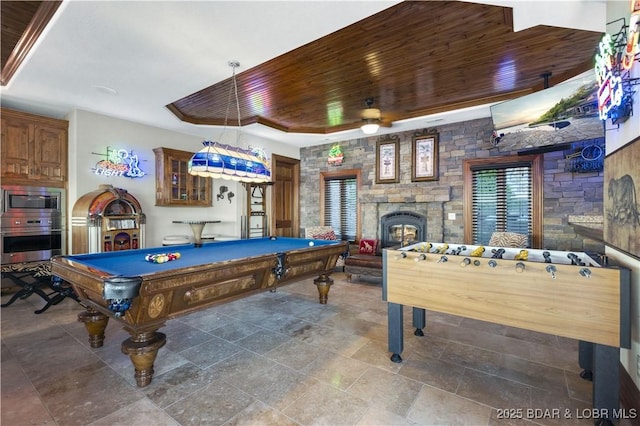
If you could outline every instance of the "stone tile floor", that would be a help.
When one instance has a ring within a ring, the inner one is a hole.
[[[405,345],[402,364],[391,363],[387,345],[387,311],[379,283],[347,282],[343,273],[335,273],[328,305],[319,305],[312,278],[293,284],[169,321],[161,330],[167,334],[167,345],[159,351],[153,381],[147,388],[136,387],[131,363],[119,346],[128,335],[114,319],[108,325],[104,348],[91,349],[83,324],[76,320],[83,307],[68,299],[38,316],[32,312],[43,304],[36,295],[1,310],[1,425],[405,425],[594,424],[581,413],[591,408],[591,383],[578,378],[577,341],[428,311],[424,338],[413,336],[410,309],[405,309]],[[504,419],[504,413],[525,419]],[[3,304],[10,296],[2,296]]]

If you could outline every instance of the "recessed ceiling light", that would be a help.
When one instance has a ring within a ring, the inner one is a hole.
[[[93,88],[98,91],[105,94],[112,95],[117,95],[118,93],[116,89],[106,86],[94,85]]]

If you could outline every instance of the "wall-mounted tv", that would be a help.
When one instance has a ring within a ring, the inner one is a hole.
[[[514,140],[513,134],[536,131],[540,139],[567,142],[602,137],[604,133],[603,122],[599,119],[597,95],[598,89],[595,72],[590,70],[557,85],[516,99],[507,101],[491,106],[491,115],[493,120],[495,144],[506,138]],[[544,140],[540,144],[548,144]],[[546,136],[543,132],[550,132]]]

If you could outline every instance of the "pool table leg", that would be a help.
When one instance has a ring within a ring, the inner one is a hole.
[[[144,387],[150,384],[154,373],[153,365],[159,349],[165,345],[166,341],[166,335],[155,330],[140,332],[135,332],[131,330],[127,330],[131,335],[131,337],[122,342],[121,349],[123,353],[129,355],[131,361],[135,369],[135,378],[138,387]]]
[[[109,317],[101,313],[91,309],[88,309],[78,314],[78,321],[84,323],[89,336],[89,343],[92,348],[98,348],[103,346],[105,336],[104,333],[108,323]]]
[[[317,287],[319,295],[319,304],[326,304],[328,299],[328,294],[331,286],[334,282],[332,278],[330,278],[329,274],[322,274],[314,280],[314,283]]]

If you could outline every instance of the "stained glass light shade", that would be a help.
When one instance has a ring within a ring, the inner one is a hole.
[[[203,141],[204,148],[194,154],[189,163],[189,173],[193,175],[247,182],[263,183],[271,181],[271,173],[266,158],[262,158],[258,156],[252,151],[212,141]]]

